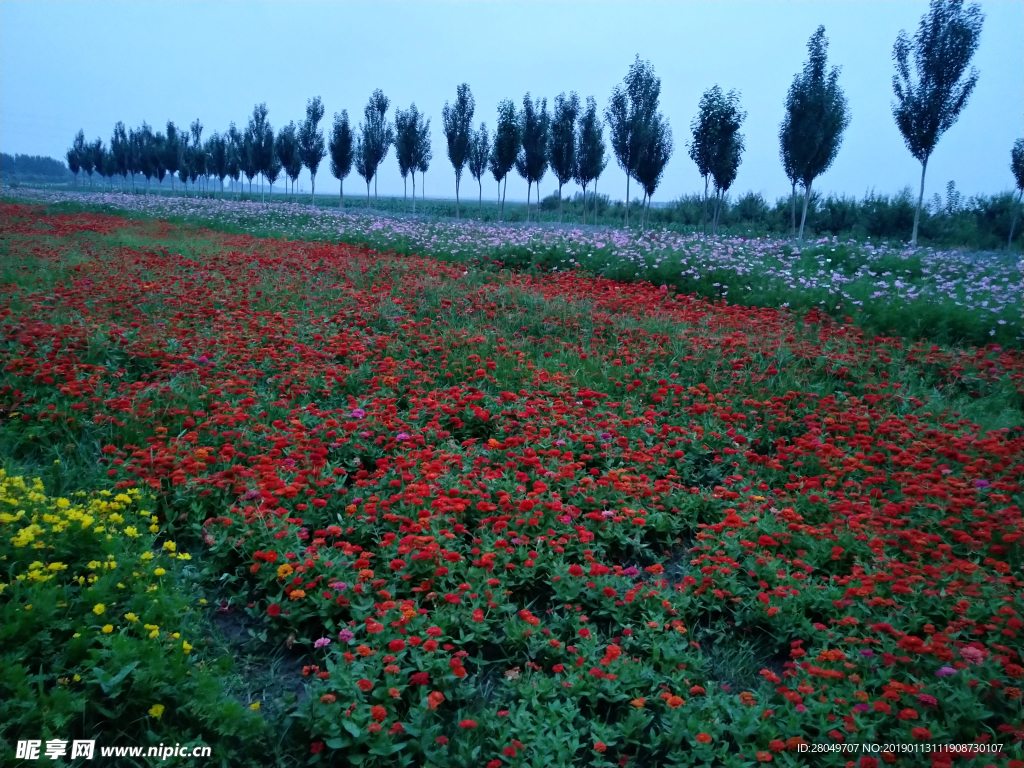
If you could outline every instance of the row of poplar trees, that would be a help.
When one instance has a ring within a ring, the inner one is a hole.
[[[547,99],[525,96],[520,109],[509,99],[498,104],[496,127],[492,135],[484,122],[474,129],[475,101],[467,83],[459,84],[454,102],[443,105],[442,125],[448,156],[455,172],[456,216],[460,215],[461,182],[466,169],[478,185],[478,206],[482,206],[483,178],[489,171],[498,185],[502,219],[508,175],[514,170],[528,183],[527,221],[533,193],[549,168],[557,179],[560,221],[563,185],[576,181],[583,189],[585,223],[588,186],[595,185],[607,165],[603,127],[608,126],[612,153],[626,175],[625,224],[629,226],[630,184],[635,181],[643,188],[643,223],[674,148],[671,127],[659,109],[661,83],[650,64],[637,57],[621,85],[616,86],[601,116],[593,96],[583,104],[576,93],[558,95],[549,114]],[[357,129],[352,128],[346,111],[336,113],[327,140],[319,126],[325,111],[319,96],[308,101],[305,120],[285,126],[275,136],[265,104],[257,105],[244,130],[235,127],[202,141],[203,126],[197,119],[186,132],[168,122],[163,133],[146,126],[128,131],[118,122],[107,149],[99,139],[88,145],[81,130],[66,156],[71,170],[110,176],[142,175],[148,180],[176,174],[184,185],[213,177],[232,180],[263,178],[271,188],[283,172],[294,187],[303,166],[310,172],[312,195],[320,163],[327,156],[343,201],[343,181],[354,169],[367,185],[367,205],[381,165],[393,145],[404,185],[411,175],[415,210],[415,172],[425,174],[431,161],[430,120],[412,104],[408,110],[396,109],[393,122],[388,120],[389,99],[378,89],[371,95]],[[911,242],[916,244],[927,163],[941,135],[955,122],[977,82],[978,72],[966,69],[978,46],[983,16],[978,5],[964,6],[962,0],[933,0],[913,39],[902,31],[894,46],[893,115],[910,151],[922,164],[921,185]],[[779,138],[782,166],[791,184],[791,227],[802,239],[813,182],[834,163],[851,113],[839,82],[839,67],[828,68],[826,31],[820,26],[808,41],[808,59],[788,90]],[[716,232],[722,204],[736,177],[744,149],[739,92],[714,86],[701,95],[687,150],[704,181],[704,232],[710,219],[712,232]],[[804,194],[798,231],[796,225],[797,185]]]

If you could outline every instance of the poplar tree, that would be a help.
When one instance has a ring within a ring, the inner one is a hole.
[[[576,151],[577,145],[576,124],[580,111],[579,96],[572,91],[567,98],[564,93],[558,95],[554,101],[548,151],[551,168],[558,181],[559,221],[562,222],[562,186],[573,180],[576,168]]]
[[[499,102],[497,125],[494,136],[494,141],[489,163],[492,174],[499,185],[500,208],[499,217],[503,222],[504,199],[507,186],[507,177],[515,165],[521,145],[520,123],[514,103],[507,99]]]
[[[658,106],[661,81],[655,75],[650,62],[642,61],[637,55],[622,84],[615,87],[605,112],[606,119],[609,124],[611,145],[617,160],[627,177],[627,186],[625,212],[625,226],[629,227],[629,188],[631,179],[635,179],[641,156],[649,142],[648,133],[652,130]]]
[[[596,219],[596,182],[607,165],[603,133],[603,123],[598,115],[596,100],[592,97],[587,97],[587,109],[580,117],[577,138],[576,162],[574,178],[583,188],[583,208],[584,224],[586,220],[586,198],[587,188],[591,181],[595,182],[595,221]]]
[[[275,141],[275,151],[281,163],[287,178],[291,180],[294,189],[294,184],[297,180],[302,167],[302,161],[298,151],[297,129],[293,120],[280,130]]]
[[[964,7],[962,0],[932,0],[929,12],[922,17],[917,31],[912,39],[903,30],[899,34],[892,50],[896,71],[892,81],[895,97],[892,108],[895,121],[911,153],[922,165],[920,187],[911,241],[911,245],[916,245],[928,161],[940,137],[956,122],[978,80],[978,71],[972,67],[968,73],[967,68],[978,47],[984,15],[977,3]],[[909,60],[913,57],[913,74]]]
[[[482,220],[482,177],[486,173],[491,149],[488,131],[485,123],[481,122],[479,129],[471,134],[468,162],[468,167],[473,178],[478,181],[478,215]]]
[[[324,134],[319,128],[319,123],[325,111],[321,99],[318,95],[307,102],[306,113],[306,118],[300,125],[298,131],[298,153],[303,165],[309,170],[311,178],[311,204],[314,200],[315,190],[315,179],[319,166],[326,154]]]
[[[819,26],[808,42],[808,59],[801,73],[795,77],[786,98],[785,139],[788,143],[790,169],[804,188],[803,209],[798,236],[802,240],[813,181],[830,167],[838,152],[844,132],[850,121],[849,111],[843,91],[838,85],[839,67],[834,67],[827,72],[827,51],[828,43],[823,26]]]
[[[550,128],[550,116],[547,110],[547,99],[542,97],[532,101],[528,92],[524,97],[522,110],[520,114],[519,134],[521,138],[521,147],[515,161],[515,167],[520,176],[528,181],[527,222],[530,216],[530,192],[533,184],[537,185],[539,202],[539,184],[545,173],[548,165],[547,147]]]
[[[344,180],[351,171],[354,157],[353,140],[347,110],[343,110],[339,113],[335,113],[328,147],[330,155],[330,169],[333,176],[339,180],[340,188],[340,198],[339,207],[344,208],[343,185]]]
[[[456,208],[457,220],[460,216],[459,200],[461,176],[469,154],[475,103],[467,82],[458,85],[455,103],[451,106],[446,102],[442,111],[443,129],[447,143],[448,156],[455,172],[456,190]]]

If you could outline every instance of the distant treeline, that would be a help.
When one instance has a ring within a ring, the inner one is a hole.
[[[7,177],[13,176],[42,178],[57,181],[66,181],[71,178],[71,174],[66,165],[62,162],[51,157],[20,154],[11,155],[6,153],[0,153],[0,176]]]

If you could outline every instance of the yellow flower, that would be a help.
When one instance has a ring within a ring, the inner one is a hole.
[[[33,607],[33,605],[31,604],[27,604],[24,608],[25,611],[31,611]]]
[[[176,545],[173,541],[168,541],[163,544],[163,550],[170,552],[176,552]]]
[[[193,647],[188,641],[183,641],[182,646],[183,650],[185,654],[190,654]]]
[[[130,622],[137,623],[139,620],[138,616],[132,612],[128,612],[130,613],[125,614],[124,618]]]
[[[110,624],[107,624],[102,627],[102,632],[105,634],[109,634],[113,632],[114,627]]]
[[[161,567],[159,567],[154,570],[154,574],[159,577],[165,575],[167,571]]]
[[[137,530],[134,526],[127,526],[123,531],[125,535],[131,538],[138,538],[140,535]]]
[[[255,702],[250,705],[250,709],[254,711],[258,710],[260,707],[260,702]]]
[[[60,509],[67,509],[70,505],[70,501],[65,498],[58,498],[56,501],[56,506]]]
[[[154,533],[158,533],[159,531],[159,526],[154,524],[149,527],[150,532]]]
[[[294,569],[290,564],[285,563],[279,566],[277,570],[277,574],[278,578],[285,578],[292,574]]]
[[[74,682],[80,682],[82,678],[81,677],[80,675],[76,674],[73,677]]]
[[[161,717],[165,709],[164,705],[160,704],[154,704],[150,709],[148,713],[151,716],[158,719]]]
[[[105,612],[106,608],[104,604],[98,603],[92,609],[93,613],[97,615],[101,615]]]

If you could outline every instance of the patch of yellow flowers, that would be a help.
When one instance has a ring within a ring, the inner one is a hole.
[[[155,535],[160,531],[155,515],[140,507],[142,500],[137,488],[114,494],[107,489],[91,494],[81,491],[71,494],[72,498],[47,496],[42,480],[7,475],[6,471],[0,470],[0,561],[8,560],[7,550],[12,546],[16,571],[21,563],[27,563],[22,572],[15,575],[15,580],[36,583],[49,581],[68,569],[68,564],[58,560],[46,562],[46,555],[58,547],[66,550],[68,542],[77,543],[84,535],[96,543],[111,542],[118,536],[131,541],[144,538],[143,530]],[[85,566],[88,572],[71,577],[81,586],[94,583],[99,577],[97,573],[114,570],[119,566],[115,556],[108,553],[104,560],[91,560]],[[162,553],[171,559],[190,560],[188,553],[178,553],[174,542],[168,541],[162,545]],[[141,577],[155,556],[148,548],[139,559],[144,572],[135,572],[134,576]],[[29,561],[19,550],[39,551],[38,559]],[[165,575],[166,569],[158,567],[151,571],[155,577]],[[0,582],[0,593],[9,585]]]
[[[0,593],[14,584],[39,585],[61,577],[58,583],[66,587],[91,587],[104,575],[112,574],[117,580],[114,595],[125,588],[129,578],[152,580],[146,592],[159,590],[158,578],[167,575],[167,569],[158,564],[157,558],[184,561],[191,560],[189,553],[179,552],[174,541],[166,541],[155,551],[154,542],[159,531],[156,515],[142,508],[143,499],[137,488],[118,493],[103,490],[90,494],[80,490],[69,498],[48,496],[41,480],[10,476],[0,468],[0,563],[11,563],[10,568],[0,568],[14,575],[11,584],[0,582]],[[150,639],[158,639],[162,632],[157,624],[142,624]],[[132,561],[131,578],[123,568],[119,571],[118,556]],[[97,617],[105,614],[108,606],[100,601],[90,608]],[[139,623],[139,616],[130,612],[123,616],[129,626]],[[116,631],[113,622],[100,627],[100,633],[108,635]],[[182,650],[187,656],[194,646],[182,640]],[[180,640],[177,633],[168,633],[168,639]]]

